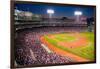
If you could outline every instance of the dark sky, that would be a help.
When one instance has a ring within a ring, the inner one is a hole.
[[[83,14],[84,15],[88,17],[92,17],[94,14],[94,7],[90,7],[78,6],[71,6],[65,5],[67,6],[63,6],[59,5],[61,6],[53,5],[39,4],[15,4],[15,7],[19,10],[28,11],[32,12],[36,14],[40,14],[45,15],[43,14],[48,15],[47,13],[47,9],[52,9],[56,12],[53,14],[54,17],[59,16],[67,16],[65,17],[69,16],[67,17],[74,16],[74,12],[77,11],[81,11]]]

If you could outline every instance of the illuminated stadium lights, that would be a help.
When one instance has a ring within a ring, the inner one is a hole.
[[[80,11],[75,11],[74,14],[76,17],[76,22],[79,23],[80,23],[80,17],[82,14],[82,12]]]
[[[75,10],[74,15],[82,15],[82,12],[80,11],[76,11]]]
[[[49,18],[53,17],[52,16],[53,13],[54,15],[54,10],[50,9],[47,9],[47,13],[49,14]]]
[[[54,14],[54,10],[50,9],[48,9],[47,12],[49,14]]]

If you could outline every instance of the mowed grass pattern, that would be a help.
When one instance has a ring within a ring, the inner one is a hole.
[[[55,40],[56,39],[59,41],[65,41],[70,42],[76,40],[76,37],[70,35],[65,33],[61,34],[55,34],[54,38],[55,36]],[[67,37],[69,38],[66,38]]]
[[[58,46],[58,41],[68,41],[66,42],[71,41],[72,41],[72,42],[76,40],[78,38],[74,36],[70,36],[70,33],[66,33],[56,34],[51,34],[55,36],[54,40],[53,38],[52,40],[49,36],[48,38],[48,35],[46,35],[44,36],[47,41],[56,47],[63,50],[74,54],[87,59],[93,61],[94,59],[95,54],[94,53],[94,33],[90,32],[86,32],[82,33],[79,33],[80,36],[83,36],[87,38],[88,42],[89,43],[85,46],[81,46],[76,48],[67,48],[63,46],[59,45]],[[72,34],[72,33],[71,32],[71,34]],[[74,33],[73,32],[73,34],[74,34]]]

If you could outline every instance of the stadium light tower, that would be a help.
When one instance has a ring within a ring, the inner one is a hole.
[[[49,18],[52,18],[52,14],[54,14],[54,10],[50,9],[47,9],[47,13],[49,14]]]
[[[79,22],[80,19],[79,18],[80,15],[81,17],[82,13],[81,11],[75,11],[74,14],[76,17],[76,22]]]
[[[54,10],[52,9],[47,9],[47,14],[48,12],[50,21],[48,22],[51,22],[52,16],[54,14]]]

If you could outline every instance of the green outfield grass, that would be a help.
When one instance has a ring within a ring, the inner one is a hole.
[[[72,42],[76,40],[78,38],[74,36],[70,36],[70,33],[66,33],[56,34],[51,34],[55,36],[54,37],[56,38],[52,39],[49,37],[47,36],[49,35],[46,35],[44,36],[47,41],[52,44],[56,47],[68,52],[72,53],[84,58],[91,60],[91,61],[94,60],[94,55],[95,57],[94,50],[94,34],[91,32],[86,32],[82,33],[79,33],[79,35],[86,37],[88,41],[88,44],[86,46],[82,46],[75,48],[67,48],[63,46],[59,45],[58,46],[58,41],[62,41],[66,42],[64,41],[68,42]],[[74,33],[73,32],[73,34],[74,34]]]

